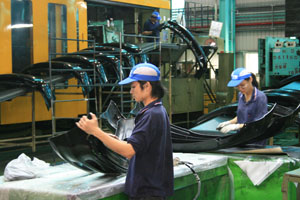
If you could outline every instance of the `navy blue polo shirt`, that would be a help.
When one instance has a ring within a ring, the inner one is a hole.
[[[157,196],[164,197],[173,195],[174,180],[172,147],[170,131],[170,125],[167,113],[160,100],[156,100],[145,107],[139,112],[135,119],[135,126],[131,135],[127,140],[133,147],[136,153],[130,160],[125,186],[125,193],[131,197],[136,197]]]
[[[237,117],[238,123],[242,124],[252,122],[257,120],[264,116],[268,111],[267,103],[267,99],[266,95],[255,87],[254,88],[250,101],[246,102],[245,100],[245,96],[241,93],[239,93],[239,99],[238,104]]]
[[[149,18],[144,24],[144,29],[142,30],[147,31],[152,31],[152,34],[147,36],[159,37],[160,35],[160,31],[158,30],[159,24],[160,26],[159,22],[155,22],[154,25]],[[146,41],[149,42],[153,42],[154,40],[154,38],[146,38]],[[159,42],[159,38],[158,39],[157,37],[156,42]]]

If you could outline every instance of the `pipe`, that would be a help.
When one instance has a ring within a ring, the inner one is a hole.
[[[274,22],[262,22],[250,23],[246,23],[236,24],[236,27],[243,26],[256,26],[265,25],[280,24],[285,24],[285,21],[278,21]]]
[[[194,198],[193,199],[193,200],[197,200],[200,195],[201,189],[201,180],[199,176],[195,171],[193,168],[193,164],[185,161],[181,161],[177,164],[182,164],[188,167],[191,171],[195,177],[197,182],[197,192]]]
[[[256,26],[265,25],[280,24],[285,24],[285,21],[278,21],[274,22],[262,22],[248,23],[244,23],[236,24],[236,27],[243,26]],[[208,28],[211,26],[190,26],[192,27],[188,27],[191,28]]]
[[[268,17],[260,17],[254,18],[256,17],[241,18],[237,18],[236,22],[237,21],[240,22],[245,21],[249,21],[247,22],[252,21],[258,21],[258,20],[262,21],[266,21],[270,20],[268,21],[273,21],[273,19],[277,21],[283,21],[286,19],[282,16],[273,16],[273,18],[271,19]]]
[[[192,26],[188,27],[191,29],[192,28],[210,28],[210,26],[206,25],[208,26]]]

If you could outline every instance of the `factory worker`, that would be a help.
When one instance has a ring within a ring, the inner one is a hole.
[[[160,36],[160,33],[159,28],[160,24],[159,22],[161,18],[158,11],[154,11],[150,17],[144,24],[143,30],[142,34],[147,36],[158,37]],[[146,38],[146,42],[155,42],[153,41],[159,42],[159,38],[156,39],[152,38]]]
[[[93,135],[103,142],[107,147],[130,160],[125,185],[125,192],[129,197],[129,199],[158,200],[165,199],[173,194],[174,181],[173,166],[172,147],[170,131],[170,125],[167,113],[162,103],[162,98],[165,92],[160,80],[160,72],[158,68],[152,64],[148,63],[141,63],[132,68],[129,77],[119,82],[120,85],[131,84],[131,88],[130,92],[135,101],[143,103],[145,107],[138,113],[135,119],[135,126],[131,135],[126,142],[114,138],[110,136],[98,127],[98,121],[95,115],[91,113],[92,119],[90,120],[84,115],[76,125],[87,133]]]
[[[267,107],[267,98],[265,94],[261,91],[257,89],[258,85],[255,75],[244,68],[238,68],[231,73],[231,79],[227,86],[230,87],[235,87],[239,90],[238,99],[238,103],[237,116],[231,120],[220,123],[217,127],[221,132],[226,133],[232,131],[241,129],[244,125],[246,123],[252,122],[257,120],[264,116],[268,112]],[[257,143],[265,146],[266,140]]]

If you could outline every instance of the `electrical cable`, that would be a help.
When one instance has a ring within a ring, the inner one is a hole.
[[[195,171],[192,167],[193,167],[193,164],[189,162],[183,161],[181,161],[177,164],[182,164],[188,167],[192,172],[195,177],[198,184],[198,189],[196,194],[194,198],[192,199],[195,200],[199,197],[201,190],[201,180],[197,173]]]

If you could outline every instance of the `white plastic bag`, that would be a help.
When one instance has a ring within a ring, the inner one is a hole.
[[[6,165],[4,172],[4,180],[7,181],[19,180],[28,179],[39,177],[39,172],[44,169],[49,167],[49,164],[43,161],[36,158],[34,158],[32,162],[28,156],[26,156],[23,152],[18,158],[11,161]]]

